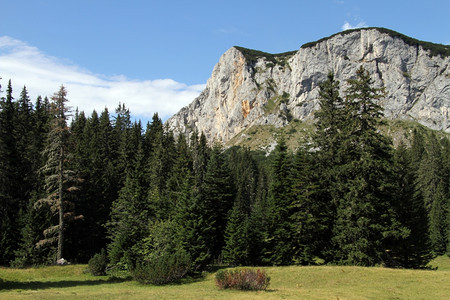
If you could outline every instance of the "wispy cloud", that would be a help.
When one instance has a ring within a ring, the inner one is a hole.
[[[231,26],[232,27],[225,27],[217,28],[215,31],[215,33],[228,35],[232,34],[236,34],[241,33],[240,30],[235,27]]]
[[[125,103],[133,115],[147,119],[151,118],[154,112],[158,112],[161,118],[166,119],[191,102],[204,88],[205,84],[189,85],[169,79],[145,80],[131,80],[123,76],[108,77],[85,70],[71,63],[45,54],[37,48],[26,43],[3,35],[0,39],[0,75],[3,79],[1,85],[5,88],[8,79],[12,80],[14,97],[17,97],[25,84],[33,102],[38,95],[45,96],[50,96],[59,89],[61,83],[67,88],[70,105],[91,114],[94,109],[100,112],[106,107],[112,112],[119,102]]]
[[[367,24],[363,21],[362,21],[355,25],[350,24],[347,20],[342,26],[341,29],[345,31],[346,30],[360,28],[367,27]]]

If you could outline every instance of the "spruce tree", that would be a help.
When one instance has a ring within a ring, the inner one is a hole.
[[[291,228],[292,206],[292,163],[290,154],[289,154],[285,139],[281,136],[274,151],[274,158],[272,164],[272,178],[269,189],[269,200],[270,218],[268,238],[269,242],[267,255],[271,263],[275,265],[287,265],[292,263],[293,253],[293,237]]]
[[[225,232],[225,246],[223,250],[223,262],[233,266],[242,265],[248,265],[250,260],[249,253],[249,247],[251,243],[249,239],[249,226],[248,205],[244,199],[238,194],[229,218]]]
[[[47,143],[44,152],[46,158],[46,162],[42,169],[43,174],[45,175],[46,197],[37,201],[36,206],[49,205],[52,212],[58,216],[58,224],[46,229],[45,232],[46,239],[40,241],[37,245],[41,246],[53,242],[57,242],[57,247],[56,260],[62,259],[64,253],[66,222],[82,218],[82,216],[75,215],[70,211],[74,208],[70,198],[71,193],[77,190],[76,186],[79,178],[75,176],[74,172],[67,167],[69,153],[67,147],[69,129],[67,126],[67,114],[69,110],[66,105],[67,99],[67,93],[65,87],[62,85],[58,92],[53,95],[51,105],[52,118],[51,128],[48,134]]]
[[[294,158],[292,181],[292,197],[293,201],[291,205],[292,214],[290,218],[291,222],[293,239],[292,245],[293,249],[293,263],[302,265],[314,264],[316,257],[324,258],[324,254],[330,241],[330,231],[332,208],[327,198],[322,198],[314,172],[315,165],[313,165],[312,155],[302,146],[297,152]]]
[[[440,255],[445,253],[448,243],[448,204],[449,200],[448,175],[442,154],[445,153],[443,147],[434,133],[428,138],[429,142],[425,149],[423,157],[417,169],[417,183],[418,191],[423,197],[424,203],[428,214],[429,222],[429,233],[433,252]]]
[[[416,191],[416,174],[414,170],[414,164],[412,160],[412,149],[408,150],[402,142],[395,151],[394,161],[395,173],[395,188],[392,196],[395,200],[393,203],[398,220],[406,230],[404,235],[392,240],[387,253],[392,260],[390,263],[394,266],[401,266],[407,268],[424,268],[432,258],[428,229],[428,218],[423,199]]]
[[[6,97],[1,97],[0,110],[0,247],[2,250],[0,253],[0,265],[6,265],[14,258],[14,251],[17,247],[19,240],[19,229],[16,222],[18,220],[20,207],[20,195],[17,188],[21,182],[20,175],[18,168],[20,160],[17,148],[17,141],[14,133],[16,126],[17,112],[12,93],[12,87],[11,80],[9,80],[6,92]]]
[[[348,80],[348,85],[345,103],[346,115],[342,128],[344,138],[338,150],[341,154],[342,160],[337,170],[336,187],[333,197],[337,207],[336,221],[333,240],[336,246],[336,258],[338,262],[346,264],[363,265],[373,265],[381,262],[386,248],[386,240],[388,236],[399,235],[403,232],[400,224],[396,221],[390,195],[392,188],[391,184],[393,176],[391,168],[392,162],[390,141],[378,131],[378,127],[381,123],[382,108],[375,102],[383,96],[383,89],[375,88],[369,73],[361,67],[357,70],[355,79]]]
[[[222,146],[215,144],[211,152],[204,177],[203,186],[203,198],[205,202],[205,216],[211,219],[214,230],[208,240],[208,244],[210,245],[212,256],[216,258],[219,256],[224,245],[224,234],[228,216],[233,204],[233,190],[230,172],[228,168]]]
[[[260,165],[257,183],[257,191],[254,203],[251,208],[250,215],[248,221],[248,239],[249,243],[248,248],[248,263],[251,265],[264,265],[270,263],[265,255],[267,252],[267,240],[269,224],[269,211],[270,213],[268,202],[268,178],[267,171]]]
[[[108,253],[111,263],[117,264],[130,270],[134,268],[137,257],[137,250],[135,246],[139,244],[148,234],[148,226],[152,212],[147,199],[147,187],[144,183],[146,179],[145,176],[145,162],[142,145],[140,143],[138,151],[137,159],[134,170],[126,175],[125,183],[119,193],[119,197],[113,202],[111,210],[111,219],[107,224],[109,236],[111,242],[108,246]]]
[[[324,226],[323,230],[313,233],[309,233],[316,237],[317,249],[321,249],[319,253],[315,253],[326,261],[333,261],[335,258],[331,245],[332,229],[335,223],[337,202],[340,197],[338,193],[339,189],[337,185],[339,174],[338,170],[345,161],[346,152],[340,151],[345,137],[345,123],[346,109],[344,101],[341,97],[339,91],[339,81],[335,80],[334,74],[330,72],[327,77],[327,80],[320,84],[319,99],[320,109],[315,112],[316,130],[312,136],[312,153],[311,162],[305,161],[306,155],[305,150],[300,149],[296,157],[296,177],[301,177],[295,181],[296,189],[301,188],[304,190],[296,192],[300,197],[297,204],[299,205],[297,214],[305,213],[305,209],[299,209],[303,206],[311,206],[320,209],[309,215],[310,220],[316,218],[319,222],[318,226]],[[310,163],[312,167],[307,171],[308,175],[305,179],[305,173],[302,169],[307,168]],[[314,186],[314,192],[310,189]],[[309,249],[313,252],[313,247]]]
[[[213,233],[213,227],[208,216],[205,216],[206,207],[205,202],[200,199],[198,191],[195,185],[195,178],[190,169],[185,171],[180,195],[178,198],[174,220],[177,231],[176,239],[178,244],[190,255],[192,262],[191,269],[195,271],[203,270],[211,261],[212,257],[210,249],[210,245],[208,245],[208,239]]]

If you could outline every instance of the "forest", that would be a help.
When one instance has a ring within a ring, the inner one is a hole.
[[[293,152],[288,149],[285,138],[281,133],[276,148],[269,154],[238,147],[226,148],[218,143],[209,144],[202,133],[175,136],[163,123],[157,114],[145,126],[133,119],[128,108],[121,103],[112,114],[105,108],[100,114],[94,110],[89,116],[82,111],[70,109],[68,92],[63,85],[50,99],[38,97],[33,104],[25,86],[17,99],[13,97],[11,79],[1,95],[0,114],[0,265],[18,267],[53,264],[61,257],[72,263],[87,263],[95,254],[105,251],[110,267],[131,271],[159,261],[183,263],[193,272],[203,270],[212,265],[302,265],[325,264],[422,268],[435,256],[450,253],[450,217],[449,213],[450,143],[449,138],[418,125],[409,138],[396,147],[378,128],[385,122],[382,108],[376,101],[384,96],[384,91],[374,87],[369,73],[361,67],[345,85],[345,95],[339,94],[340,84],[331,72],[320,87],[320,110],[315,113],[315,132]]]

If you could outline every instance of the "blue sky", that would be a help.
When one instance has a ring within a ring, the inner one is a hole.
[[[89,114],[94,109],[101,111],[106,105],[112,112],[120,101],[128,106],[132,114],[147,119],[157,110],[164,119],[189,103],[200,93],[221,55],[232,46],[236,45],[272,53],[277,53],[299,49],[302,44],[328,36],[345,29],[357,27],[385,27],[418,39],[443,44],[450,44],[450,0],[408,1],[391,1],[321,0],[314,1],[272,0],[185,1],[103,0],[0,0],[0,71],[1,83],[4,91],[8,79],[12,80],[15,98],[25,84],[33,102],[37,95],[50,96],[63,84],[67,87],[70,103]]]

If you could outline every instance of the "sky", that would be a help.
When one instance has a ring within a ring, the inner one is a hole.
[[[450,44],[450,0],[444,0],[379,0],[375,1],[353,0],[278,0],[274,1],[224,0],[158,0],[0,0],[0,73],[3,95],[9,80],[12,80],[13,96],[17,99],[25,85],[32,102],[38,95],[51,97],[63,84],[66,88],[70,105],[90,115],[94,109],[101,113],[106,106],[112,114],[119,103],[125,103],[135,118],[149,120],[156,111],[163,121],[194,100],[204,88],[213,68],[223,53],[233,46],[240,46],[272,53],[278,53],[300,49],[302,44],[320,39],[347,29],[362,27],[385,27],[417,39],[442,44]]]

